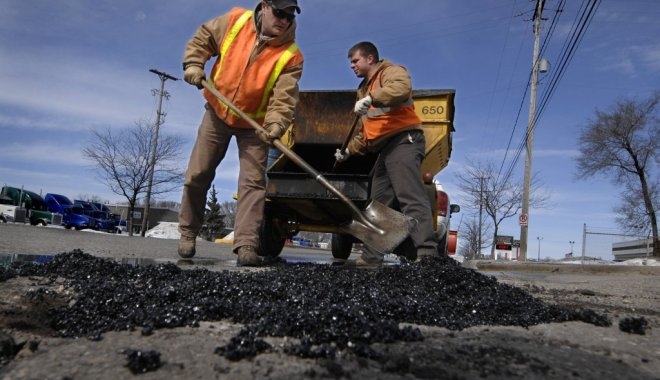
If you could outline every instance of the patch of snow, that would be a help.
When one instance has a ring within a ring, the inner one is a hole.
[[[455,255],[450,255],[450,257],[457,261],[457,262],[462,263],[465,261],[464,256],[457,254],[453,254]]]
[[[180,234],[178,230],[178,223],[174,222],[160,222],[153,228],[148,230],[145,234],[146,237],[158,238],[167,239],[180,239]]]
[[[592,265],[596,264],[601,265],[616,265],[639,266],[660,266],[660,261],[654,258],[637,258],[619,262],[600,260],[585,260],[584,265]],[[567,264],[582,265],[583,263],[581,260],[569,260],[571,261],[562,260],[555,263],[563,264]]]
[[[619,265],[640,266],[660,266],[660,261],[654,258],[635,258],[637,259],[632,259],[617,263]]]

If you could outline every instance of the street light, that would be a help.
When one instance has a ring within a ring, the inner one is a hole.
[[[541,240],[543,240],[543,237],[537,237],[538,243],[538,251],[537,253],[538,257],[537,258],[537,262],[540,262],[540,252]]]
[[[573,256],[573,246],[575,242],[576,241],[569,241],[569,243],[571,247],[570,252],[570,256]]]

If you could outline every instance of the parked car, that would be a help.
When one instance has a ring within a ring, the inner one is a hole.
[[[436,227],[435,231],[438,237],[439,246],[449,255],[455,255],[457,243],[457,231],[453,231],[450,229],[451,215],[460,212],[460,206],[456,204],[451,204],[448,193],[444,191],[443,185],[436,184],[436,200],[437,204]]]
[[[460,206],[456,204],[451,205],[449,195],[444,189],[442,185],[434,181],[432,174],[428,173],[422,177],[428,190],[429,197],[434,215],[434,230],[437,236],[440,250],[451,256],[456,253],[457,231],[452,231],[450,228],[451,215],[460,212]]]

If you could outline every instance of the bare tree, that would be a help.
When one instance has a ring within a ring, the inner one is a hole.
[[[103,199],[100,197],[96,195],[92,195],[85,193],[79,193],[76,199],[92,202],[103,203],[105,203]]]
[[[490,236],[490,225],[481,225],[481,231],[479,229],[478,216],[468,222],[461,225],[459,229],[462,244],[460,244],[459,251],[458,253],[463,256],[467,260],[473,260],[482,258],[479,245],[481,240],[482,248],[484,247],[484,241],[487,241],[486,237]],[[490,247],[491,244],[486,244],[485,247]],[[479,239],[479,233],[481,232],[481,239]]]
[[[95,164],[98,169],[96,173],[99,179],[107,185],[113,193],[125,197],[129,207],[127,219],[129,235],[133,233],[131,222],[134,209],[140,195],[146,191],[150,167],[151,151],[153,133],[152,126],[142,121],[137,121],[135,127],[120,130],[114,134],[111,129],[101,130],[91,130],[92,135],[89,142],[83,149],[83,155]],[[160,136],[157,150],[152,188],[152,194],[162,194],[170,192],[181,187],[183,176],[183,170],[177,166],[180,161],[182,142],[180,138],[172,136]]]
[[[492,232],[491,257],[495,257],[495,240],[498,233],[500,224],[506,219],[516,216],[522,208],[523,185],[519,182],[514,182],[507,178],[500,178],[496,169],[491,163],[477,163],[470,165],[458,175],[458,185],[463,193],[463,202],[469,210],[477,210],[481,207],[483,212],[490,218]],[[530,194],[529,203],[531,208],[542,208],[546,206],[549,198],[547,194],[543,192],[537,175],[533,175],[530,184]]]
[[[627,230],[648,231],[652,233],[654,244],[654,257],[660,257],[660,243],[658,239],[657,209],[659,204],[660,183],[657,174],[660,161],[660,119],[657,112],[660,101],[660,90],[646,100],[627,99],[619,100],[606,112],[596,111],[596,116],[582,131],[579,140],[581,154],[577,158],[577,177],[581,179],[599,174],[609,176],[613,183],[618,186],[624,184],[620,193],[622,202],[615,210],[619,212],[618,223]]]

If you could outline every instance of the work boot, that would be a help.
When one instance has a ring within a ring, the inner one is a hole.
[[[252,246],[246,245],[247,246],[242,246],[238,248],[237,253],[238,257],[237,258],[237,266],[257,266],[261,265],[263,261],[261,257],[257,253],[256,248]]]
[[[179,256],[185,259],[191,258],[195,255],[196,251],[196,237],[191,237],[182,235],[179,240],[178,247],[178,252]]]

